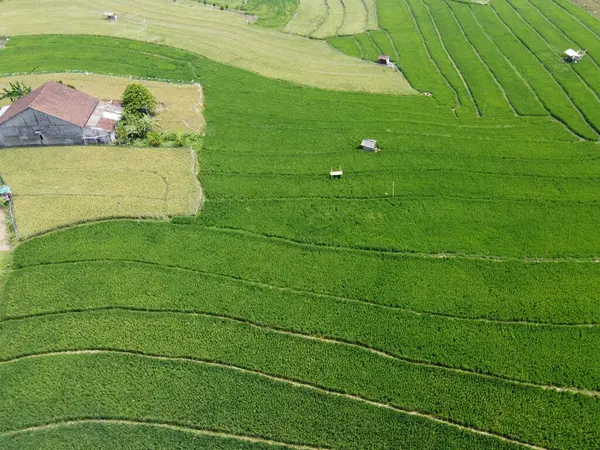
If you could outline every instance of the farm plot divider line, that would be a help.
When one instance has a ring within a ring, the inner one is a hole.
[[[149,426],[177,431],[227,439],[233,439],[247,442],[264,444],[289,448],[296,450],[325,450],[325,448],[281,442],[249,435],[235,434],[214,430],[161,422],[148,420],[143,420],[99,418],[94,419],[86,418],[57,422],[52,422],[4,432],[0,432],[0,436],[16,436],[20,434],[46,430],[56,429],[64,427],[72,427],[81,424],[115,424],[137,426]]]
[[[562,263],[566,262],[583,263],[591,263],[596,264],[600,263],[600,256],[581,258],[568,257],[556,258],[524,257],[513,257],[507,256],[457,253],[430,253],[415,251],[397,250],[393,250],[364,246],[346,246],[300,240],[278,235],[260,233],[240,228],[222,226],[204,226],[196,225],[210,230],[226,232],[233,234],[244,234],[264,239],[269,239],[294,245],[311,247],[324,248],[336,251],[359,252],[364,252],[378,254],[396,255],[400,257],[409,257],[443,259],[455,259],[479,260],[501,262],[513,261],[524,263]],[[175,222],[176,225],[184,225]]]
[[[585,322],[581,323],[563,322],[550,322],[503,319],[493,319],[482,317],[470,317],[432,311],[412,309],[405,307],[379,303],[372,300],[335,295],[321,291],[314,291],[289,287],[276,284],[247,279],[237,276],[191,268],[189,267],[139,260],[126,259],[87,259],[83,260],[43,263],[22,267],[12,268],[13,272],[25,271],[36,268],[95,263],[113,263],[117,262],[129,264],[144,265],[156,268],[190,272],[212,278],[216,278],[236,283],[277,290],[294,294],[331,299],[351,303],[356,303],[371,307],[387,310],[398,311],[418,316],[427,316],[459,321],[495,324],[517,325],[537,327],[583,328],[600,327],[600,322]],[[30,318],[51,313],[35,313],[1,318],[0,323],[5,322]],[[82,311],[87,311],[91,309],[76,310],[67,310],[63,312]]]
[[[309,333],[254,321],[242,317],[203,311],[141,308],[121,306],[105,306],[86,309],[77,309],[43,313],[39,313],[23,316],[2,319],[0,323],[7,322],[23,321],[43,317],[54,317],[63,315],[91,313],[101,311],[120,311],[165,314],[175,314],[214,318],[225,320],[270,332],[332,345],[345,346],[368,352],[383,358],[417,366],[484,379],[494,380],[519,386],[524,386],[532,388],[561,393],[566,392],[587,397],[593,397],[600,398],[600,392],[582,388],[551,385],[544,385],[512,378],[497,374],[478,372],[434,362],[409,358],[386,352],[362,343],[340,338],[325,337],[320,335],[313,335]],[[10,359],[0,360],[0,364],[24,357],[23,356]]]
[[[388,403],[383,403],[371,400],[362,396],[329,389],[320,386],[283,377],[274,376],[257,370],[248,369],[237,365],[198,358],[186,357],[170,357],[145,353],[136,351],[95,349],[83,349],[71,351],[57,351],[25,355],[9,360],[0,361],[0,364],[11,363],[26,359],[71,355],[100,354],[127,354],[149,359],[197,364],[232,370],[256,376],[280,383],[288,384],[295,387],[309,390],[323,394],[355,401],[378,408],[391,410],[401,414],[417,417],[428,420],[464,431],[492,438],[533,450],[548,450],[544,448],[495,433],[467,426],[429,414],[414,410],[404,409]],[[0,433],[2,435],[7,433]]]

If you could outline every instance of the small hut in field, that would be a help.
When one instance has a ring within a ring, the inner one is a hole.
[[[579,62],[585,55],[587,51],[583,50],[576,51],[572,49],[568,49],[564,52],[565,56],[565,60],[568,62],[575,63]]]
[[[341,167],[338,169],[331,168],[330,171],[330,178],[334,179],[335,178],[341,178],[343,175],[343,171]]]
[[[377,146],[377,141],[372,139],[363,139],[360,145],[360,149],[371,152],[376,152],[380,150]]]
[[[109,20],[114,20],[114,21],[118,20],[118,16],[117,13],[113,12],[104,12],[105,18]]]
[[[389,65],[391,64],[389,55],[382,54],[378,56],[378,63],[382,65]]]

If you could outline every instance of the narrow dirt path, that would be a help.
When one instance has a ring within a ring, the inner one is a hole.
[[[9,251],[11,250],[9,234],[7,222],[6,217],[6,211],[2,209],[0,212],[0,252],[5,251]]]

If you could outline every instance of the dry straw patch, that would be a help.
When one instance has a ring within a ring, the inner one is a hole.
[[[9,82],[22,81],[35,88],[49,80],[60,81],[72,85],[77,89],[90,95],[106,100],[120,99],[126,85],[132,82],[139,82],[148,87],[162,106],[156,120],[160,128],[165,131],[202,132],[206,126],[203,116],[203,101],[202,90],[199,85],[165,83],[163,82],[131,80],[127,78],[87,74],[74,74],[62,73],[60,74],[39,74],[0,78],[0,89],[8,86]],[[0,101],[0,106],[9,103],[8,99]]]
[[[188,149],[146,149],[90,146],[86,147],[58,147],[7,149],[0,151],[0,163],[6,183],[10,185],[14,195],[14,210],[20,239],[58,227],[80,222],[113,217],[153,217],[160,218],[175,215],[194,214],[199,204],[201,193],[200,185],[194,173],[197,169],[196,154]]]
[[[100,0],[93,2],[77,0],[8,0],[0,3],[0,13],[2,17],[1,34],[12,35],[35,34],[92,34],[122,37],[169,45],[191,51],[223,63],[246,69],[265,76],[327,89],[403,94],[416,93],[400,73],[336,52],[324,41],[313,40],[251,25],[243,16],[231,11],[221,11],[211,6],[189,0],[168,1],[164,0],[140,0],[132,3],[116,0]],[[111,21],[104,19],[104,11],[118,12],[118,21]]]

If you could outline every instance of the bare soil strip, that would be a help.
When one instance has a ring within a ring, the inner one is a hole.
[[[11,250],[10,239],[10,235],[7,222],[6,216],[6,212],[4,209],[0,209],[0,252],[7,252]]]
[[[465,431],[496,439],[533,450],[548,450],[544,448],[526,443],[497,434],[465,426],[431,415],[412,410],[403,409],[389,404],[373,401],[356,395],[330,390],[310,384],[267,374],[262,372],[248,369],[230,364],[207,361],[198,358],[180,357],[169,357],[129,351],[115,350],[85,349],[85,350],[49,352],[24,356],[2,362],[2,364],[26,359],[70,355],[99,354],[128,354],[150,359],[164,361],[178,361],[228,369],[258,376],[277,382],[284,383],[298,388],[307,389],[324,394],[356,401],[379,408],[388,409],[399,413],[422,418]],[[0,433],[0,435],[17,432],[13,431],[6,433]]]

